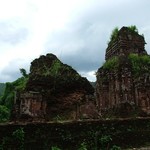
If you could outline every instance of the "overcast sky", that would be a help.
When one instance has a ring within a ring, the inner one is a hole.
[[[47,53],[54,53],[62,62],[72,66],[75,69],[83,76],[87,77],[90,81],[95,81],[95,76],[94,74],[104,61],[105,51],[112,30],[117,26],[120,28],[124,26],[136,25],[140,33],[143,34],[147,43],[146,48],[147,52],[150,53],[150,0],[0,0],[0,82],[10,82],[15,80],[21,76],[18,68],[24,68],[29,71],[30,62],[41,55],[45,55]]]

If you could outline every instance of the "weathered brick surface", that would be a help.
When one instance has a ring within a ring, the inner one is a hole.
[[[144,55],[148,56],[146,51],[144,47],[145,43],[143,36],[142,36],[137,33],[131,33],[128,29],[127,27],[122,27],[124,28],[121,28],[116,39],[113,43],[109,44],[107,49],[106,50],[106,62],[113,58],[113,57],[117,57],[118,59],[118,66],[114,69],[105,69],[102,65],[102,67],[98,69],[97,74],[96,91],[96,95],[97,103],[99,110],[102,114],[107,113],[116,113],[122,116],[129,116],[129,114],[135,113],[139,115],[149,115],[150,113],[150,78],[150,74],[148,70],[149,70],[150,66],[149,64],[144,65],[141,67],[147,67],[147,71],[146,71],[142,73],[137,77],[136,78],[133,72],[133,67],[130,60],[128,58],[129,54],[136,54],[139,56]]]

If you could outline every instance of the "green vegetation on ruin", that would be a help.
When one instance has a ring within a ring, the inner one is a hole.
[[[117,38],[118,37],[119,29],[118,27],[115,27],[112,31],[110,38],[110,41],[107,43],[109,44],[113,43]]]
[[[116,70],[119,66],[119,58],[116,56],[117,57],[113,57],[105,62],[103,65],[103,69],[108,70]]]
[[[136,26],[134,25],[130,25],[132,26],[128,26],[129,31],[132,33],[138,33],[138,30]]]
[[[133,54],[129,54],[128,59],[128,63],[131,64],[131,68],[133,75],[135,78],[141,76],[143,74],[150,73],[150,56],[148,55],[141,55],[135,54],[131,53]],[[120,59],[116,56],[117,57],[113,57],[108,60],[103,64],[103,68],[104,70],[113,71],[118,70],[119,66],[121,62],[121,60],[118,60]]]
[[[40,74],[44,78],[48,76],[50,80],[50,77],[52,81],[51,82],[53,85],[53,91],[56,92],[54,91],[58,88],[56,87],[61,87],[61,85],[67,85],[68,83],[68,86],[71,82],[78,81],[81,77],[73,68],[65,64],[61,63],[61,61],[57,59],[53,61],[51,66],[49,68],[45,63],[41,69],[43,71],[39,71],[38,74]],[[69,81],[68,79],[69,77]]]
[[[60,72],[61,67],[62,69],[62,65],[60,61],[58,60],[54,60],[51,67],[49,69],[45,64],[44,66],[43,75],[46,76],[50,75],[53,76],[57,76]]]
[[[111,45],[118,37],[119,32],[119,28],[117,27],[115,27],[112,31],[109,42],[108,41],[108,45]],[[132,34],[134,33],[138,33],[138,30],[136,26],[134,25],[129,26],[127,27]]]
[[[149,75],[150,71],[150,56],[148,55],[142,55],[134,54],[130,54],[128,58],[129,58],[130,61],[132,66],[132,70],[134,77],[139,77],[140,75],[148,73]]]
[[[72,78],[79,79],[80,75],[76,73],[74,71],[72,68],[73,67],[67,66],[69,65],[62,64],[60,60],[56,59],[56,61],[55,59],[50,67],[49,67],[45,64],[42,65],[44,66],[40,69],[39,67],[38,75],[39,74],[43,76],[50,76],[56,78],[54,79],[62,78],[62,76],[65,81],[66,76],[70,76],[71,74]],[[75,77],[74,74],[74,72],[75,73]]]

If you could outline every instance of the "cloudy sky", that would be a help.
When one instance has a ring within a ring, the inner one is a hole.
[[[147,43],[146,48],[147,52],[150,53],[150,21],[149,17],[150,11],[150,0],[76,0],[7,0],[0,0],[0,82],[10,82],[15,80],[21,76],[18,68],[24,68],[29,71],[30,62],[41,55],[45,55],[47,53],[54,53],[62,62],[72,66],[75,69],[83,76],[87,77],[90,81],[95,81],[95,71],[101,66],[104,61],[105,51],[112,29],[117,26],[120,28],[124,26],[136,25],[140,33],[143,34]]]

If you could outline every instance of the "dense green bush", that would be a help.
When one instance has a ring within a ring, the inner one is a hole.
[[[18,129],[12,133],[13,139],[19,149],[20,150],[24,150],[24,143],[25,133],[23,129],[24,128],[19,128],[21,129]]]
[[[50,149],[53,150],[62,150],[56,146],[54,146]]]
[[[15,91],[23,91],[26,85],[28,78],[29,77],[20,77],[22,78],[18,78],[16,81],[12,82],[7,82],[6,85],[4,93],[2,97],[1,98],[1,104],[6,106],[7,108],[12,109],[13,103],[14,101]]]
[[[1,103],[10,109],[12,105],[14,97],[13,84],[11,83],[6,83],[6,87],[4,93],[3,97],[2,95]]]
[[[84,141],[82,144],[81,142],[80,148],[79,146],[78,150],[87,150],[87,145]]]
[[[5,83],[0,83],[0,96],[2,96],[4,92],[5,88]]]
[[[10,113],[9,109],[5,106],[0,105],[0,122],[4,122],[8,121],[10,114]]]
[[[16,131],[12,131],[14,132],[9,134],[11,135],[3,137],[1,140],[0,150],[10,149],[11,150],[11,149],[20,150],[25,150],[24,145],[25,136],[25,132],[24,132],[23,128],[19,128],[19,129],[14,130]]]

